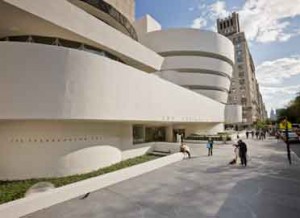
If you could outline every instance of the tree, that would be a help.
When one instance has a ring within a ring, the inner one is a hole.
[[[293,123],[300,123],[300,91],[295,98],[295,99],[290,102],[286,108],[279,110],[279,117],[287,117],[288,120]]]

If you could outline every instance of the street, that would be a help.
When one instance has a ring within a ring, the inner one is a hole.
[[[197,146],[193,144],[192,157],[144,175],[109,187],[90,194],[86,199],[77,198],[27,216],[33,218],[51,217],[71,218],[84,217],[88,218],[97,217],[109,218],[113,217],[120,218],[156,218],[225,217],[232,218],[236,217],[249,218],[259,217],[264,218],[300,218],[300,159],[292,152],[293,165],[289,166],[286,155],[286,148],[284,144],[273,139],[261,141],[249,139],[244,141],[248,144],[249,163],[246,169],[238,164],[233,166],[227,164],[234,157],[232,144],[222,145],[215,145],[213,157],[208,157],[205,145]],[[297,150],[300,144],[292,146]]]

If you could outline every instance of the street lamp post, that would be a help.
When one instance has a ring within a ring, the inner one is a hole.
[[[289,141],[288,128],[288,122],[286,118],[285,123],[285,129],[286,139],[287,153],[288,160],[290,165],[292,164],[291,158],[290,147]]]

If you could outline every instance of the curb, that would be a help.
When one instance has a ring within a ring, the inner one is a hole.
[[[110,186],[128,179],[133,178],[160,168],[179,161],[183,159],[183,153],[176,153],[171,155],[130,167],[113,172],[103,175],[78,182],[57,188],[44,193],[37,194],[29,197],[20,199],[0,205],[0,217],[10,218],[21,217],[35,212],[52,206],[72,199],[78,197],[87,193],[96,191],[103,188]]]

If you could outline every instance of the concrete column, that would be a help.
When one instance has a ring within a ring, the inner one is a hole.
[[[173,126],[171,125],[172,126],[167,126],[166,129],[166,141],[169,142],[173,142]]]

